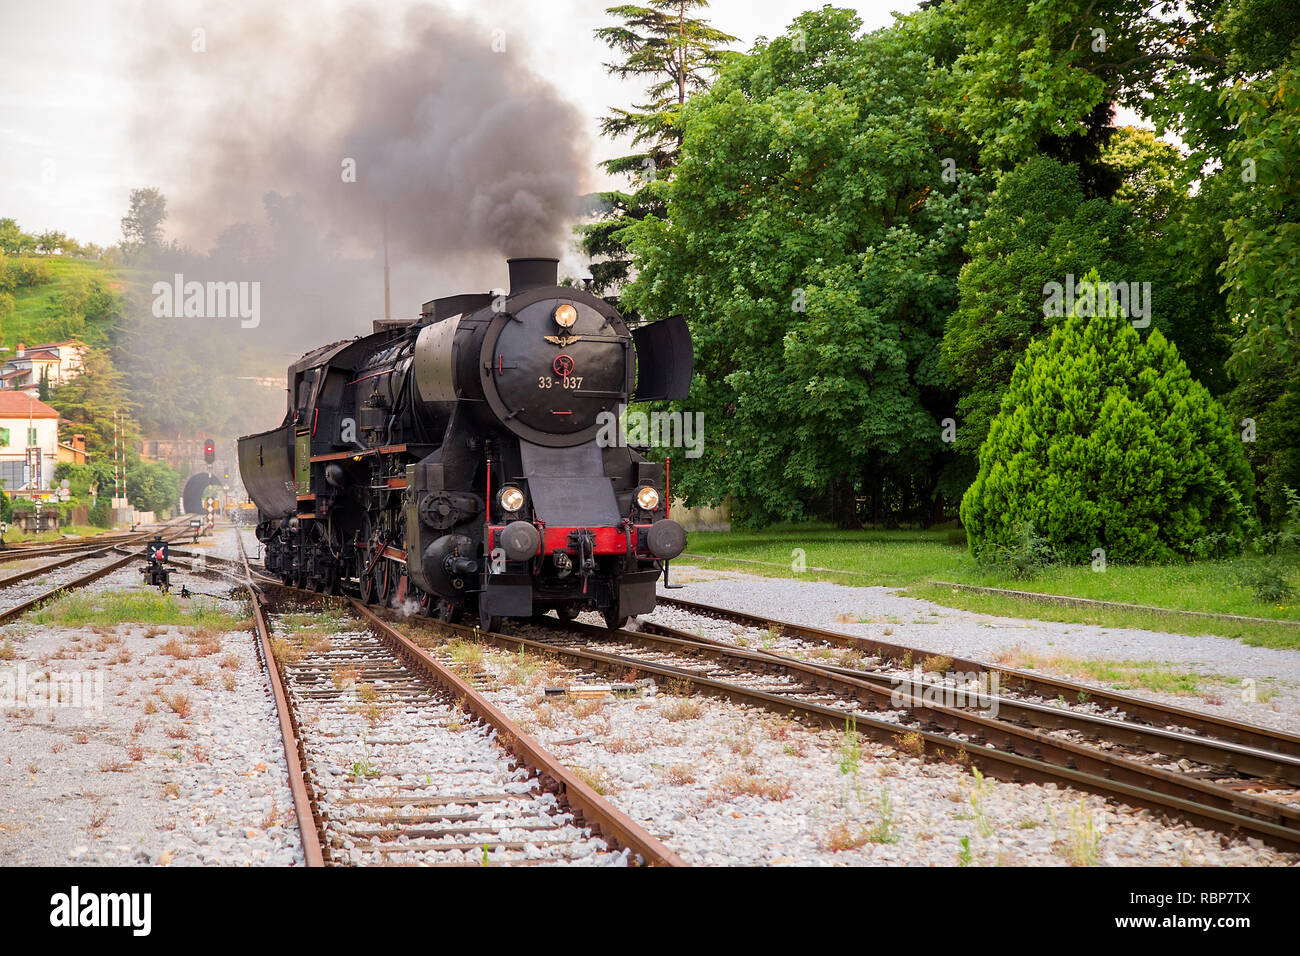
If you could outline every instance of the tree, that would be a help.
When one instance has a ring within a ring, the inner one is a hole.
[[[179,475],[164,462],[144,462],[132,460],[127,470],[127,497],[134,506],[141,510],[154,512],[160,515],[169,514],[175,507],[180,494]]]
[[[631,135],[635,153],[600,163],[609,174],[630,176],[633,188],[631,192],[609,191],[590,197],[597,209],[597,221],[579,228],[583,250],[592,260],[593,286],[602,293],[626,282],[631,261],[621,229],[652,214],[662,217],[665,205],[651,185],[670,175],[678,159],[682,142],[679,115],[690,94],[704,89],[725,55],[719,47],[737,39],[709,25],[705,20],[687,16],[688,11],[709,6],[706,0],[650,0],[649,5],[624,5],[608,8],[606,13],[620,19],[619,25],[599,28],[595,35],[625,58],[618,62],[606,64],[607,71],[624,79],[631,77],[648,80],[647,102],[628,109],[615,108],[601,121],[602,134],[612,137]]]
[[[87,450],[100,459],[112,460],[114,444],[114,413],[122,413],[117,426],[127,429],[124,444],[129,448],[134,447],[139,438],[137,427],[127,416],[133,406],[124,377],[113,365],[108,354],[103,349],[89,348],[85,354],[82,373],[51,388],[49,403],[62,417],[75,424],[75,430],[87,435]]]
[[[35,236],[35,251],[44,255],[53,255],[57,252],[68,252],[69,241],[63,232],[55,230],[47,230]]]
[[[859,37],[861,22],[849,11],[828,8],[799,17],[786,34],[723,67],[712,88],[686,105],[681,161],[666,188],[667,219],[651,216],[628,228],[641,272],[624,291],[624,302],[652,316],[682,313],[691,325],[697,358],[689,409],[704,411],[707,436],[702,457],[673,468],[674,485],[694,501],[733,500],[733,518],[754,524],[829,512],[844,526],[857,523],[856,497],[867,494],[876,509],[930,513],[936,497],[936,474],[951,455],[940,435],[952,401],[936,361],[937,344],[953,299],[966,225],[981,210],[986,186],[972,171],[972,144],[944,129],[928,110],[936,64],[952,57],[960,45],[953,19],[941,8],[904,18],[895,29]]]
[[[1246,333],[1238,347],[1238,361],[1246,367],[1270,355],[1287,362],[1300,359],[1300,255],[1296,255],[1300,245],[1300,52],[1291,65],[1263,81],[1226,90],[1223,99],[1240,134],[1228,149],[1227,167],[1239,177],[1233,198],[1234,214],[1223,224],[1229,247],[1221,270],[1231,313],[1243,324]]]
[[[1228,400],[1232,421],[1241,433],[1244,450],[1254,472],[1257,505],[1262,520],[1269,528],[1276,528],[1286,515],[1288,505],[1287,489],[1300,490],[1300,364],[1264,359],[1250,366]]]
[[[162,244],[162,224],[166,217],[166,200],[160,190],[155,187],[133,189],[130,194],[128,214],[120,221],[125,242],[138,244],[146,248],[156,248]]]
[[[36,241],[34,237],[22,231],[14,219],[10,218],[0,219],[0,253],[17,256],[29,254],[35,250]]]
[[[1131,214],[1103,199],[1086,200],[1076,168],[1046,157],[1034,157],[1006,175],[991,198],[985,216],[972,227],[966,249],[969,261],[962,267],[958,283],[959,305],[948,320],[942,344],[942,361],[959,393],[955,449],[972,457],[986,438],[990,421],[996,415],[1013,370],[1028,344],[1059,320],[1045,313],[1045,287],[1049,282],[1066,283],[1068,274],[1079,278],[1095,267],[1109,282],[1132,279],[1130,265],[1139,258]]]
[[[1102,309],[1094,316],[1079,316],[1080,308],[1045,339],[1032,343],[1017,366],[979,457],[979,474],[962,501],[961,516],[974,552],[1015,547],[1027,526],[1046,539],[1058,557],[1071,562],[1088,562],[1100,547],[1110,561],[1164,560],[1196,553],[1198,540],[1209,534],[1247,535],[1255,525],[1251,476],[1236,430],[1223,407],[1193,378],[1172,344],[1157,330],[1143,341],[1123,314]]]

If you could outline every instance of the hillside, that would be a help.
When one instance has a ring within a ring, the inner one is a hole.
[[[12,298],[12,312],[0,305],[0,345],[12,349],[19,343],[30,345],[75,338],[97,347],[105,347],[116,319],[121,282],[111,265],[102,261],[51,256],[47,257],[0,257],[0,269],[13,274],[8,282],[0,285]],[[29,283],[23,280],[34,277],[36,281]]]

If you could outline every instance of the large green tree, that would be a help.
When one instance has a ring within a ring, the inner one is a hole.
[[[1002,179],[983,218],[973,226],[966,248],[969,259],[960,273],[958,306],[948,320],[942,347],[943,364],[959,392],[956,450],[972,458],[987,435],[989,424],[999,407],[1012,372],[1028,344],[1059,320],[1045,312],[1045,286],[1052,282],[1065,284],[1069,275],[1079,278],[1095,267],[1108,281],[1133,280],[1133,266],[1140,254],[1131,213],[1104,199],[1085,199],[1077,168],[1042,155],[1029,159]]]
[[[664,216],[664,200],[652,186],[670,175],[678,160],[683,138],[678,117],[689,96],[705,88],[725,55],[721,48],[737,39],[711,26],[705,19],[687,14],[708,6],[707,0],[653,0],[645,5],[619,5],[605,11],[620,22],[598,29],[595,34],[623,59],[606,64],[607,71],[621,78],[646,81],[646,101],[629,108],[613,108],[601,121],[602,134],[614,138],[629,136],[634,152],[600,163],[608,174],[629,177],[630,189],[604,191],[589,198],[596,207],[596,220],[579,228],[582,249],[590,259],[594,287],[599,293],[614,290],[625,282],[632,262],[622,228],[649,215]]]
[[[799,17],[787,33],[724,68],[711,89],[686,106],[683,156],[667,192],[667,218],[650,217],[630,228],[641,271],[623,299],[649,315],[685,314],[696,344],[696,374],[689,407],[705,412],[706,438],[703,458],[674,469],[675,485],[694,500],[732,499],[734,517],[756,523],[826,511],[828,500],[842,524],[854,524],[858,495],[929,509],[936,496],[936,475],[951,457],[941,423],[953,403],[936,360],[939,337],[952,302],[966,224],[979,215],[986,186],[973,171],[973,148],[929,109],[936,64],[953,58],[961,43],[954,19],[941,9],[922,11],[889,30],[863,36],[853,12],[828,8]]]

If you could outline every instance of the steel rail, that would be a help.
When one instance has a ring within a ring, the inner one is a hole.
[[[851,720],[859,731],[896,747],[902,734],[914,734],[920,747],[963,765],[974,765],[989,775],[1011,781],[1064,783],[1133,805],[1173,815],[1197,825],[1236,836],[1252,836],[1289,851],[1300,851],[1300,830],[1283,822],[1295,810],[1227,790],[1185,781],[1186,792],[1207,798],[1203,801],[1153,789],[1142,784],[1164,780],[1137,764],[1007,723],[945,709],[921,706],[928,723],[949,730],[982,736],[984,743],[964,742],[924,727],[912,728],[864,714],[703,676],[692,670],[582,647],[555,644],[424,618],[419,624],[448,633],[488,641],[511,651],[526,650],[564,660],[590,671],[640,674],[685,683],[705,693],[787,716],[801,716],[840,730]],[[597,629],[618,640],[623,634]]]
[[[813,687],[824,687],[874,709],[904,711],[923,725],[965,734],[1007,749],[1083,769],[1172,796],[1288,825],[1300,840],[1300,809],[1232,790],[1221,785],[1135,762],[1131,759],[994,718],[951,707],[937,705],[895,688],[828,671],[817,664],[717,643],[703,642],[689,635],[673,636],[630,631],[611,631],[578,622],[544,623],[558,630],[589,634],[599,639],[608,634],[618,640],[649,644],[667,652],[725,661],[736,667],[760,671],[778,670]]]
[[[50,564],[31,569],[0,579],[0,588],[16,584],[55,570],[101,555],[116,548],[117,544],[109,544],[98,548],[79,552]]]
[[[871,683],[888,692],[899,690],[915,698],[931,693],[959,692],[967,703],[947,705],[961,708],[995,712],[999,718],[1043,730],[1066,729],[1102,737],[1111,743],[1143,749],[1152,754],[1180,756],[1234,774],[1261,778],[1300,787],[1300,758],[1225,741],[1030,701],[1021,700],[926,680],[917,681],[912,674],[889,675],[817,662],[799,662],[838,676]],[[727,648],[737,648],[735,644],[690,634],[679,629],[643,620],[637,633],[650,633]],[[762,655],[782,662],[799,661],[791,656],[768,650],[748,649],[750,653]]]
[[[0,550],[0,564],[69,553],[74,551],[107,547],[122,543],[137,535],[131,532],[124,532],[106,536],[97,536],[79,541],[69,541],[36,545],[9,545]]]
[[[456,698],[463,698],[462,705],[467,711],[496,730],[498,739],[520,762],[554,781],[558,791],[584,823],[607,840],[629,849],[646,864],[660,866],[686,866],[685,861],[642,827],[611,804],[473,687],[356,598],[347,597],[354,612],[367,622],[373,631],[402,657],[443,687]]]
[[[246,574],[245,586],[248,593],[258,639],[259,656],[266,670],[275,706],[287,767],[287,776],[304,855],[304,862],[307,867],[323,867],[325,863],[322,821],[313,791],[305,773],[306,757],[295,718],[286,693],[279,663],[273,654],[265,611],[265,595],[255,586],[241,535],[236,535],[240,555]]]
[[[851,648],[870,655],[901,662],[909,656],[915,661],[930,657],[944,657],[950,660],[954,669],[982,673],[998,672],[1003,689],[1024,691],[1048,700],[1061,698],[1078,703],[1090,702],[1124,711],[1129,718],[1193,729],[1204,736],[1264,751],[1271,751],[1291,757],[1300,757],[1300,736],[1161,703],[1150,701],[1068,680],[898,644],[894,644],[750,613],[661,596],[659,604],[714,618],[775,631],[782,630],[793,636]]]

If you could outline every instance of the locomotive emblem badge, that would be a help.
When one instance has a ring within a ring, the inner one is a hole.
[[[575,366],[574,360],[568,355],[562,353],[555,358],[553,362],[553,369],[555,373],[565,379],[573,373]]]
[[[576,335],[563,334],[559,335],[546,335],[542,338],[546,341],[562,348],[567,346],[582,339],[582,335]]]

